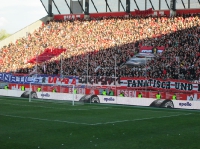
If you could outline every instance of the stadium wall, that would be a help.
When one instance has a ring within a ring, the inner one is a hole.
[[[1,41],[0,42],[0,48],[3,48],[1,47],[6,46],[10,43],[15,43],[17,39],[21,38],[26,37],[27,33],[32,33],[38,28],[42,25],[42,23],[47,21],[49,19],[46,15],[46,17],[44,17],[37,21],[29,25],[15,33],[11,35],[5,39]]]

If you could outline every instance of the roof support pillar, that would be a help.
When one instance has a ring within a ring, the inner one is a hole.
[[[52,9],[52,0],[48,0],[48,16],[51,17],[53,16]]]

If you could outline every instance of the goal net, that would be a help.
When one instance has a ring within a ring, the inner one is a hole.
[[[29,102],[34,101],[39,101],[52,102],[56,102],[67,103],[73,105],[80,105],[84,103],[81,100],[82,96],[84,96],[84,88],[79,87],[81,86],[71,85],[63,85],[51,84],[53,85],[45,84],[35,84],[34,81],[30,83],[29,98]]]

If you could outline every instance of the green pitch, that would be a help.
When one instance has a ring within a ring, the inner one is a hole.
[[[117,105],[93,104],[76,105],[72,107],[71,103],[65,103],[41,101],[36,101],[28,102],[28,99],[8,98],[0,97],[0,148],[3,149],[82,149],[196,149],[200,148],[199,142],[200,138],[200,111],[171,109],[161,109],[144,107],[140,107]]]

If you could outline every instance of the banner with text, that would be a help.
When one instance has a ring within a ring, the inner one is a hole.
[[[196,92],[200,91],[200,84],[194,83],[184,80],[177,80],[169,79],[165,80],[157,79],[137,78],[125,77],[121,77],[120,80],[120,86],[121,86],[134,89],[151,89],[158,90],[170,90],[182,92]]]
[[[167,91],[165,90],[179,92],[191,92],[195,93],[200,91],[200,84],[192,82],[185,80],[165,79],[167,80],[155,79],[150,79],[139,77],[140,78],[128,77],[115,78],[113,77],[88,77],[84,76],[80,77],[64,77],[62,78],[58,76],[39,75],[37,76],[16,76],[12,74],[6,73],[0,73],[0,81],[5,82],[7,82],[11,84],[28,84],[32,83],[34,86],[34,84],[47,85],[60,85],[64,86],[71,85],[81,86],[82,88],[86,88],[98,89],[102,88],[121,89],[152,90]]]
[[[144,16],[153,14],[153,12],[152,8],[150,8],[146,10],[139,10],[135,9],[135,13],[136,15],[140,15]]]
[[[140,48],[140,52],[143,53],[154,53],[152,54],[162,53],[164,51],[165,47],[157,47],[147,46],[143,46]]]
[[[12,83],[21,84],[28,84],[32,82],[34,84],[49,84],[47,85],[55,84],[59,85],[76,84],[78,82],[78,78],[80,77],[62,77],[64,78],[57,76],[42,75],[32,76],[27,75],[29,74],[25,75],[18,75],[7,73],[0,73],[0,81]]]

